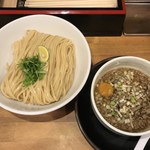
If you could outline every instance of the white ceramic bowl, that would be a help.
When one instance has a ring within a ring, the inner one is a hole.
[[[50,15],[30,15],[18,19],[11,22],[6,25],[0,29],[0,84],[6,73],[6,63],[10,64],[13,58],[12,57],[12,43],[17,40],[24,36],[26,30],[29,29],[35,29],[40,32],[48,33],[49,34],[62,36],[71,39],[75,45],[76,65],[75,76],[73,84],[71,88],[65,97],[64,97],[59,101],[48,105],[42,106],[38,106],[34,105],[26,104],[9,99],[5,97],[0,93],[0,106],[7,110],[18,114],[29,115],[36,115],[51,112],[58,109],[62,107],[74,99],[81,90],[86,82],[90,71],[91,65],[91,55],[89,47],[87,42],[85,38],[81,32],[73,25],[67,21],[58,17]]]
[[[150,128],[145,131],[136,133],[127,132],[119,129],[113,126],[104,119],[104,118],[99,111],[96,105],[94,98],[94,89],[96,84],[101,77],[107,72],[115,68],[122,67],[128,67],[137,69],[141,71],[149,76],[150,74],[150,63],[149,61],[138,57],[130,56],[121,56],[123,57],[118,57],[111,60],[106,63],[101,67],[100,68],[96,73],[93,79],[91,87],[91,102],[92,108],[97,118],[105,127],[114,132],[122,135],[133,136],[139,136],[143,135],[148,134],[150,133]]]

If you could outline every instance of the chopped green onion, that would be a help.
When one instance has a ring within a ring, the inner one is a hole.
[[[115,104],[115,101],[111,101],[110,104],[111,106],[115,106],[116,102]]]
[[[26,87],[33,84],[38,80],[41,80],[45,77],[43,76],[47,73],[44,70],[45,63],[41,62],[39,59],[38,55],[36,56],[31,57],[27,57],[25,58],[20,60],[19,67],[22,71],[24,75],[23,85]]]
[[[131,98],[131,103],[136,103],[136,99],[133,95]]]

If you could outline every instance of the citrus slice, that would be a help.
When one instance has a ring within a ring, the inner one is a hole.
[[[47,48],[43,46],[39,46],[38,49],[39,57],[42,62],[46,62],[48,60],[49,56],[49,54]]]
[[[102,96],[107,97],[114,95],[113,94],[113,88],[111,84],[107,83],[100,83],[99,87],[99,91]]]

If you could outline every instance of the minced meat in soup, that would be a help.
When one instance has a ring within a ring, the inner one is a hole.
[[[94,95],[97,107],[104,118],[111,124],[117,128],[118,128],[125,131],[133,132],[137,132],[145,130],[149,127],[150,127],[150,86],[149,81],[150,83],[150,77],[144,74],[140,71],[130,68],[119,68],[108,72],[99,80],[95,88]]]

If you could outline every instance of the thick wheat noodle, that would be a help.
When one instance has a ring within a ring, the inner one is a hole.
[[[94,8],[103,8],[107,7],[108,8],[114,8],[118,6],[117,1],[118,0],[26,0],[25,3],[25,7],[41,7],[41,8],[43,7],[58,8],[64,7],[79,8],[77,7],[82,8],[80,7],[85,8],[91,7]]]
[[[74,45],[71,41],[71,40],[61,37],[38,32],[34,30],[28,30],[25,36],[20,40],[16,41],[13,45],[14,52],[13,54],[13,58],[14,58],[12,63],[8,68],[7,74],[5,76],[3,80],[0,88],[3,95],[9,98],[28,103],[40,105],[50,104],[51,103],[59,100],[64,96],[65,96],[68,91],[70,88],[73,82],[75,70],[75,49]],[[39,80],[33,85],[28,86],[30,87],[24,87],[22,82],[24,78],[24,76],[22,72],[18,66],[20,60],[26,57],[31,57],[38,54],[38,46],[40,45],[44,46],[48,49],[49,53],[49,58],[47,62],[46,63],[44,70],[46,71],[46,75],[45,75],[43,80]]]

